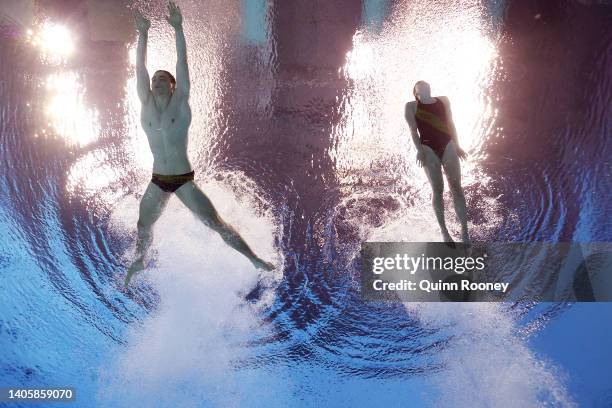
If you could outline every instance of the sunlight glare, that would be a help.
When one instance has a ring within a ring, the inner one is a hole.
[[[46,21],[40,27],[38,31],[28,30],[27,32],[30,43],[40,49],[43,60],[54,63],[66,62],[67,58],[73,54],[75,47],[72,35],[68,29],[62,25]]]
[[[447,95],[451,102],[451,109],[461,146],[467,151],[476,146],[484,139],[495,112],[485,98],[492,64],[497,54],[494,43],[486,36],[479,14],[464,15],[462,19],[455,16],[443,17],[433,5],[427,4],[419,11],[432,18],[423,18],[413,12],[395,14],[395,22],[385,27],[378,36],[365,31],[356,33],[353,40],[353,48],[348,54],[342,72],[351,84],[344,100],[344,119],[336,128],[338,143],[333,154],[341,174],[355,174],[359,172],[371,172],[373,168],[385,168],[391,159],[404,163],[413,162],[414,147],[404,116],[404,105],[409,101],[413,101],[412,88],[416,80],[425,80],[431,84],[432,96]],[[474,161],[468,161],[464,166],[464,175],[469,183]],[[417,168],[410,167],[413,176],[426,183],[425,174]],[[439,24],[430,24],[434,19],[441,19]]]
[[[48,97],[45,112],[51,127],[70,144],[76,144],[81,146],[86,145],[96,139],[100,130],[98,115],[97,111],[93,109],[88,109],[83,102],[83,88],[79,81],[78,76],[73,72],[60,72],[62,73],[53,74],[48,77],[46,83],[46,88],[48,92]]]

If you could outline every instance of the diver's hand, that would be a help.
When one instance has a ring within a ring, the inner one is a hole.
[[[139,33],[144,33],[146,34],[150,28],[151,24],[149,20],[144,17],[139,10],[134,11],[134,16],[135,24],[136,28]]]
[[[417,153],[416,161],[419,166],[419,167],[423,167],[426,163],[425,162],[425,155],[423,151],[421,150],[420,149]]]
[[[461,160],[466,160],[467,158],[467,154],[462,148],[458,147],[457,147],[456,151],[458,156]]]
[[[182,26],[182,15],[180,9],[174,2],[170,1],[168,5],[168,8],[169,16],[166,16],[166,21],[176,29],[181,28]]]

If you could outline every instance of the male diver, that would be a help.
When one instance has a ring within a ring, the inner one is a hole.
[[[258,268],[272,270],[275,266],[258,258],[237,232],[220,218],[212,203],[194,182],[194,172],[187,156],[188,130],[191,120],[191,111],[188,103],[190,88],[185,38],[182,26],[182,16],[179,8],[171,1],[168,6],[169,15],[165,19],[175,29],[177,53],[176,80],[169,72],[161,70],[155,72],[149,85],[149,75],[145,65],[148,30],[151,22],[136,10],[135,17],[135,25],[139,34],[136,63],[137,91],[141,104],[141,124],[146,134],[154,158],[152,178],[140,202],[138,224],[137,222],[138,236],[136,246],[136,258],[128,269],[125,284],[126,288],[133,274],[145,268],[144,259],[152,240],[152,227],[160,216],[172,193],[176,194],[181,201],[206,225],[219,233],[226,243],[244,255]]]
[[[447,229],[444,218],[443,195],[444,184],[441,167],[444,167],[448,183],[453,196],[455,210],[461,224],[463,244],[470,246],[470,239],[467,224],[466,203],[461,183],[460,159],[465,160],[467,155],[459,146],[456,130],[452,118],[449,99],[445,96],[432,97],[429,83],[422,81],[418,81],[413,88],[414,101],[409,101],[405,107],[405,117],[410,129],[413,141],[417,149],[417,163],[424,168],[433,191],[433,207],[445,242],[453,243],[453,241]]]

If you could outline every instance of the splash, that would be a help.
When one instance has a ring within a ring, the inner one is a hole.
[[[532,352],[529,348],[516,322],[504,303],[405,303],[406,309],[416,317],[425,328],[441,329],[452,339],[437,354],[443,367],[442,371],[429,375],[434,391],[431,397],[432,406],[481,407],[549,406],[562,407],[576,407],[565,386],[566,376],[561,369]],[[398,231],[403,231],[404,241],[422,241],[435,223],[433,217],[419,218],[414,214],[387,227],[373,231],[367,241],[397,241]]]
[[[235,372],[236,364],[247,357],[249,352],[245,345],[255,332],[266,333],[266,328],[258,316],[259,311],[272,300],[272,290],[265,294],[256,304],[248,303],[244,298],[260,279],[274,279],[255,270],[247,259],[227,246],[218,235],[200,223],[174,196],[154,229],[154,266],[135,278],[137,296],[144,291],[154,291],[160,299],[154,311],[139,322],[129,326],[125,335],[127,345],[118,348],[111,353],[108,365],[100,369],[100,384],[98,394],[100,406],[129,406],[138,404],[148,406],[171,406],[180,401],[181,406],[243,406],[250,393],[244,382],[245,374]],[[207,185],[205,190],[213,202],[222,204],[217,208],[223,218],[235,226],[258,253],[272,259],[271,232],[264,219],[254,217],[248,207],[238,206],[234,197],[228,197],[230,193],[218,185]],[[114,228],[133,229],[136,223],[137,203],[132,198],[117,207],[113,216]]]

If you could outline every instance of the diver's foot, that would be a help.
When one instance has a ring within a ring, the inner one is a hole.
[[[144,265],[144,261],[142,258],[138,258],[140,259],[135,260],[129,268],[128,268],[125,280],[125,288],[127,288],[131,279],[134,274],[140,271],[145,269]]]
[[[269,262],[264,261],[258,258],[253,260],[252,261],[252,262],[256,268],[261,269],[268,271],[271,271],[275,269],[275,265]]]

